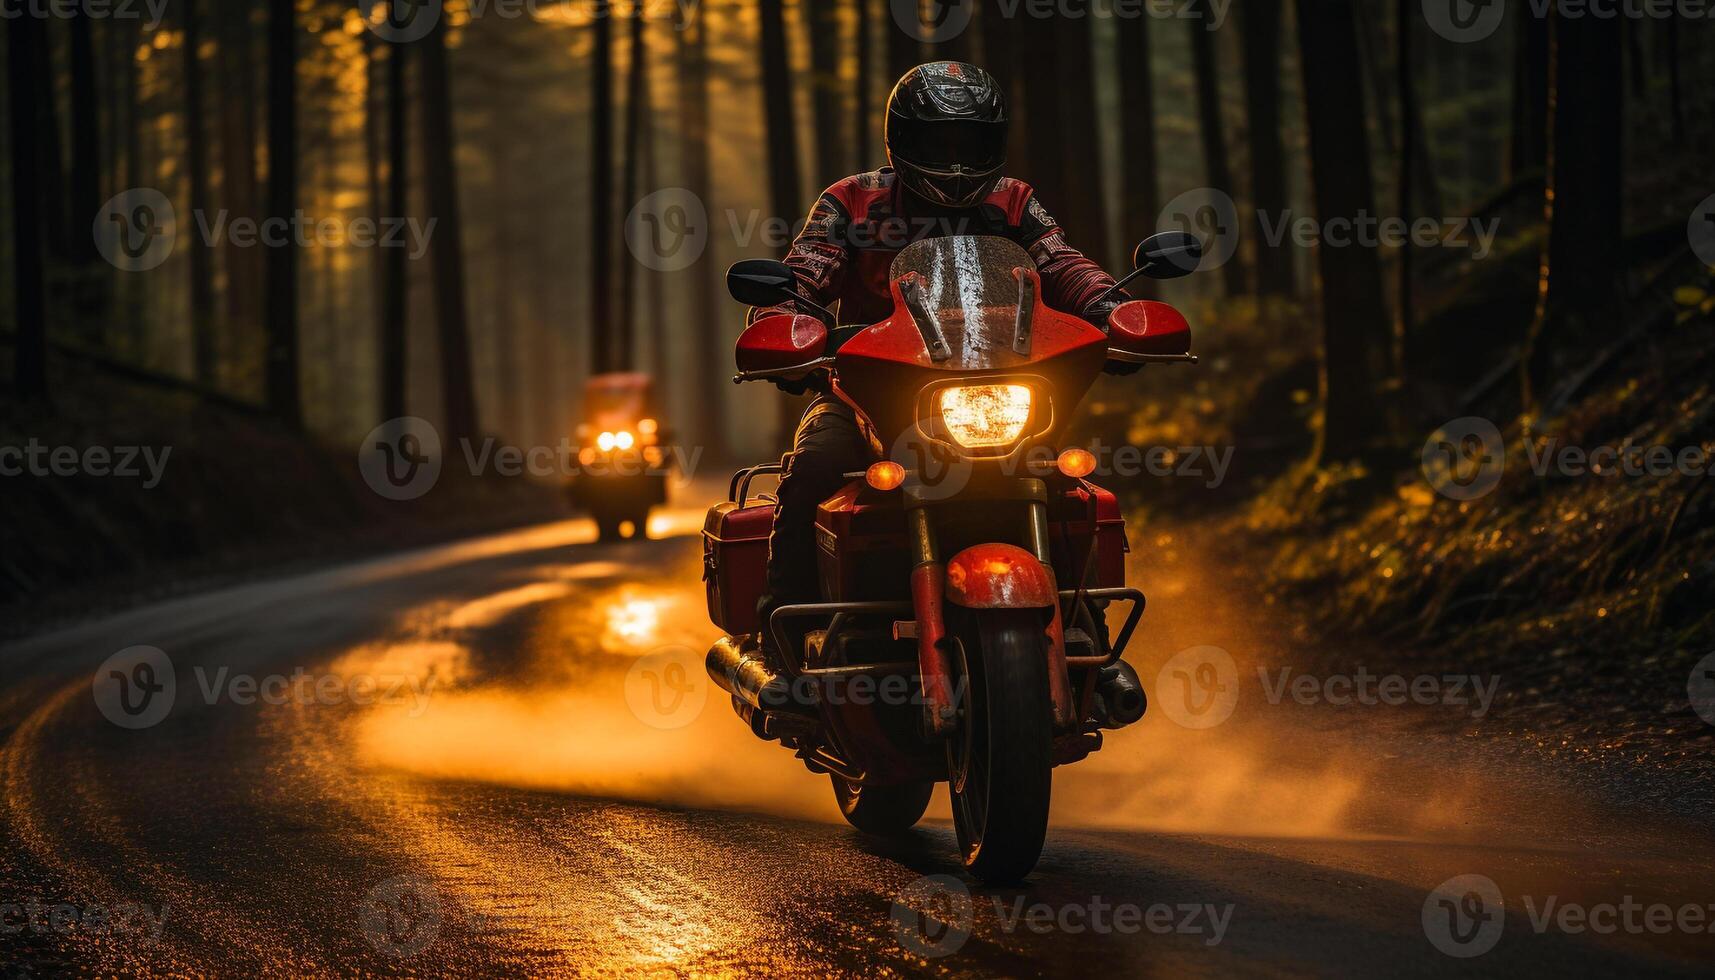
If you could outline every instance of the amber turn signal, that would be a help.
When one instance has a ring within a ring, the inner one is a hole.
[[[1090,451],[1079,448],[1074,448],[1063,451],[1058,458],[1057,464],[1060,472],[1069,477],[1080,479],[1089,475],[1095,471],[1097,463],[1095,456]]]
[[[904,481],[906,473],[904,466],[891,461],[882,461],[871,465],[866,472],[866,481],[872,488],[882,491],[890,491],[898,488]]]

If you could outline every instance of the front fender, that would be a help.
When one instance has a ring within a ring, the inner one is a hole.
[[[1057,607],[1058,595],[1051,573],[1033,553],[1012,545],[992,543],[973,546],[961,552],[948,562],[946,570],[946,600],[952,604],[971,609],[1016,609]]]

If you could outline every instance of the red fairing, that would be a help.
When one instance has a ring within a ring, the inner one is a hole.
[[[739,370],[746,373],[786,369],[809,363],[825,353],[828,332],[824,324],[816,318],[803,315],[778,314],[765,317],[746,328],[738,340],[735,357]]]
[[[1191,348],[1191,335],[1188,323],[1182,314],[1169,304],[1153,301],[1134,301],[1120,305],[1110,316],[1109,346],[1129,353],[1155,355],[1187,355]]]
[[[990,543],[967,548],[947,563],[947,581],[946,598],[952,604],[971,609],[1008,609],[1047,608],[1057,606],[1058,598],[1050,571],[1030,552],[1010,544]]]

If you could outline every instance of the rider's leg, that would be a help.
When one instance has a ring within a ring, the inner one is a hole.
[[[869,463],[869,451],[851,409],[832,395],[822,395],[808,408],[795,433],[793,452],[778,490],[778,499],[770,541],[766,592],[758,604],[766,639],[768,616],[777,606],[819,601],[820,593],[814,526],[818,506],[848,483],[845,474],[861,470]],[[773,647],[771,638],[764,641],[765,649]]]

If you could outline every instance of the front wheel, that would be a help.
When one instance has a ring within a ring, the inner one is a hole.
[[[911,828],[921,819],[930,801],[934,787],[933,781],[921,781],[883,786],[855,784],[836,774],[831,774],[833,788],[842,813],[851,825],[862,832],[878,836],[896,835]]]
[[[950,792],[956,832],[966,869],[984,882],[1018,882],[1035,867],[1045,841],[1051,792],[1052,748],[1052,716],[1047,673],[1047,639],[1038,613],[1021,610],[987,610],[968,614],[968,625],[958,632],[960,656],[956,657],[958,726],[947,747]]]

